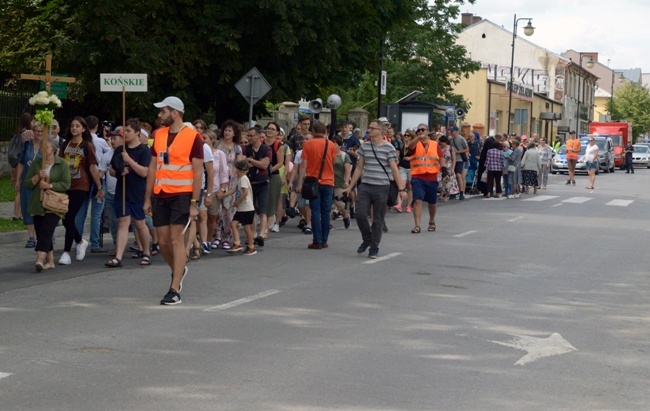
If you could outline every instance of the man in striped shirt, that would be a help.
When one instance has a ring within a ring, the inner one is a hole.
[[[383,139],[387,129],[385,124],[378,120],[373,120],[368,127],[370,141],[362,143],[357,153],[358,157],[357,165],[349,186],[343,193],[347,195],[363,174],[362,181],[357,190],[356,209],[356,219],[363,241],[356,252],[363,253],[369,248],[368,258],[378,258],[378,248],[381,240],[389,192],[390,183],[389,168],[400,192],[400,200],[404,201],[406,194],[405,185],[399,174],[396,151],[393,145]],[[369,221],[371,207],[373,217],[371,226]]]

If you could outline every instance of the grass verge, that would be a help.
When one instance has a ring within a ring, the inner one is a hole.
[[[22,219],[18,221],[12,221],[12,219],[2,218],[0,218],[0,233],[15,231],[20,231],[25,230],[25,227],[22,221]]]
[[[13,202],[16,195],[16,191],[11,185],[11,179],[10,175],[5,177],[0,177],[0,202]]]

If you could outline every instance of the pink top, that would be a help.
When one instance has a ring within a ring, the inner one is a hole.
[[[217,149],[212,152],[214,157],[213,162],[214,177],[213,182],[213,191],[215,192],[220,189],[222,184],[228,184],[229,180],[227,162],[226,156],[224,152],[218,149]]]

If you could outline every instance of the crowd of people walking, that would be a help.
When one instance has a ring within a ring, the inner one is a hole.
[[[37,250],[36,271],[54,269],[54,230],[62,219],[66,238],[57,264],[65,266],[84,259],[87,252],[109,254],[105,267],[122,268],[130,248],[139,265],[151,265],[155,256],[161,254],[171,271],[169,289],[160,302],[165,305],[180,304],[183,281],[188,273],[188,262],[221,249],[230,254],[255,255],[259,247],[264,247],[270,233],[279,232],[290,218],[299,217],[298,227],[312,239],[305,247],[310,250],[328,249],[332,219],[341,219],[346,230],[355,219],[361,239],[357,252],[377,259],[382,237],[388,230],[384,217],[389,210],[413,214],[412,234],[436,231],[437,200],[465,199],[468,174],[477,176],[468,185],[479,186],[485,197],[519,198],[520,193],[545,189],[553,150],[542,139],[499,135],[482,140],[478,132],[461,135],[457,127],[431,129],[426,123],[400,134],[384,117],[370,121],[365,132],[346,122],[334,129],[303,114],[295,127],[287,133],[276,122],[246,128],[230,119],[218,127],[200,120],[184,121],[185,108],[181,99],[171,96],[154,105],[159,111],[155,128],[135,118],[127,120],[124,127],[102,129],[96,116],[76,117],[69,124],[64,138],[58,136],[58,123],[49,136],[42,136],[42,126],[25,113],[16,132],[22,139],[22,156],[12,175],[29,238],[26,247]],[[43,195],[49,191],[67,195],[66,211],[44,207]],[[100,242],[102,226],[108,226],[114,249],[105,249]],[[89,239],[82,237],[88,211],[91,219]],[[130,246],[129,234],[132,230],[135,240]]]

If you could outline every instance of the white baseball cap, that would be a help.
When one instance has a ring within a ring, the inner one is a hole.
[[[184,105],[182,101],[178,98],[173,96],[170,96],[165,98],[162,102],[154,103],[154,106],[157,108],[169,107],[180,112],[184,112]]]

